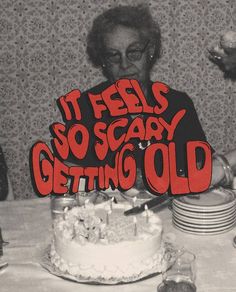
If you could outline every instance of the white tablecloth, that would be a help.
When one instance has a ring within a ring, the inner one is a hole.
[[[43,252],[50,242],[51,238],[51,225],[50,202],[49,198],[43,198],[30,200],[5,202],[0,202],[0,225],[4,239],[11,243],[4,248],[4,253],[3,260],[8,261],[9,265],[7,269],[0,273],[0,292],[24,291],[57,292],[63,291],[98,292],[118,291],[127,292],[155,292],[158,285],[162,280],[161,275],[145,280],[131,284],[110,286],[81,284],[68,281],[52,275],[41,267],[40,262]],[[176,244],[182,246],[196,254],[197,276],[196,283],[198,292],[236,292],[236,250],[232,244],[232,240],[236,232],[235,228],[228,232],[223,234],[211,236],[199,236],[187,234],[177,230],[172,226],[171,219],[171,211],[166,208],[158,212],[163,221],[164,229],[164,236],[169,238]]]

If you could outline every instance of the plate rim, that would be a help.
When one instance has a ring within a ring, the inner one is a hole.
[[[231,230],[234,228],[234,225],[230,226],[228,229],[218,230],[220,231],[206,232],[198,232],[198,231],[196,232],[189,230],[184,229],[178,226],[173,223],[174,227],[180,231],[186,233],[199,236],[199,235],[204,236],[211,236],[215,235],[222,234]]]
[[[234,206],[229,208],[229,209],[224,210],[215,212],[198,212],[184,209],[178,206],[175,205],[174,204],[172,209],[177,212],[186,216],[197,218],[201,217],[212,218],[218,218],[223,217],[228,214],[232,214],[232,213],[236,212],[236,208],[234,208]],[[181,212],[183,213],[180,213]]]
[[[185,229],[196,233],[209,233],[207,232],[211,233],[223,230],[227,230],[231,228],[232,227],[234,227],[235,223],[236,222],[234,222],[230,224],[226,227],[224,227],[226,226],[217,228],[209,229],[205,229],[193,228],[185,226],[181,229],[184,229],[185,231]],[[176,222],[175,223],[173,219],[172,221],[174,225],[178,225],[179,228],[183,227],[182,226],[182,225]]]
[[[172,214],[173,216],[178,218],[184,220],[184,219],[189,220],[190,223],[192,221],[193,223],[197,221],[198,222],[199,222],[203,221],[208,220],[209,224],[211,222],[221,222],[226,221],[235,216],[236,216],[236,211],[231,212],[225,216],[215,217],[208,217],[204,216],[200,217],[200,215],[198,218],[185,215],[182,214],[175,210],[173,210]]]
[[[236,197],[235,193],[232,190],[220,188],[218,189],[214,189],[210,192],[213,193],[215,192],[227,195],[231,195],[232,199],[231,201],[220,204],[214,205],[205,205],[207,206],[201,205],[200,206],[198,205],[192,204],[183,200],[187,199],[186,198],[187,196],[188,195],[177,198],[176,198],[172,201],[176,200],[178,203],[179,204],[195,209],[204,209],[202,208],[211,209],[217,209],[221,207],[224,207],[228,205],[235,204],[236,202]],[[203,196],[207,195],[207,192],[205,192],[198,195],[202,196],[203,194]],[[198,201],[199,200],[194,200],[194,202]]]
[[[192,205],[183,204],[179,204],[179,202],[177,203],[174,199],[172,203],[176,206],[185,210],[187,211],[191,210],[190,211],[199,213],[203,212],[208,213],[213,213],[226,211],[226,210],[231,208],[236,207],[236,200],[226,205],[215,207],[214,208],[210,207],[202,207],[196,208],[192,207]]]
[[[179,220],[178,218],[174,217],[173,218],[174,221],[177,221],[177,223],[182,224],[187,227],[196,228],[194,227],[201,229],[203,229],[204,227],[202,226],[207,226],[209,227],[205,227],[205,229],[212,229],[215,225],[215,228],[221,227],[229,225],[234,222],[236,222],[236,214],[231,220],[224,222],[223,222],[220,224],[209,224],[211,225],[205,224],[201,224],[195,223],[197,224],[191,223],[189,223],[185,221]]]

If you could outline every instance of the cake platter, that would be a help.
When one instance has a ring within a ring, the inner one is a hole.
[[[84,283],[94,285],[111,285],[124,284],[138,281],[150,278],[154,276],[156,276],[161,273],[161,261],[159,256],[156,256],[156,257],[152,259],[153,263],[152,268],[149,267],[145,270],[139,274],[128,277],[117,278],[113,277],[109,279],[106,279],[102,277],[96,278],[80,276],[81,275],[73,276],[66,272],[63,272],[56,267],[51,261],[50,251],[51,247],[51,245],[49,245],[44,252],[40,263],[42,267],[54,275],[62,278],[68,280],[80,283]],[[172,245],[168,243],[169,244],[163,244],[162,248],[161,249],[161,254],[163,255],[166,250],[166,246],[168,245],[168,249],[175,250],[169,247]]]

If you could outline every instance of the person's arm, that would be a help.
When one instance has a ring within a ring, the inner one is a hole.
[[[224,156],[227,161],[225,165],[224,162],[219,159],[213,158],[212,173],[212,177],[211,186],[220,185],[224,186],[225,182],[225,179],[227,175],[225,167],[227,166],[226,164],[228,163],[228,167],[229,167],[228,171],[232,171],[232,175],[236,175],[236,149],[235,149],[226,153]]]

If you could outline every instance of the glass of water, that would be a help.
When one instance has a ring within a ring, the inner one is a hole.
[[[195,266],[196,258],[194,254],[186,250],[178,250],[174,253],[166,252],[163,257],[162,265],[163,273],[162,271],[163,281],[158,288],[158,292],[181,291],[195,292],[196,290],[195,282],[196,276],[196,268]]]

